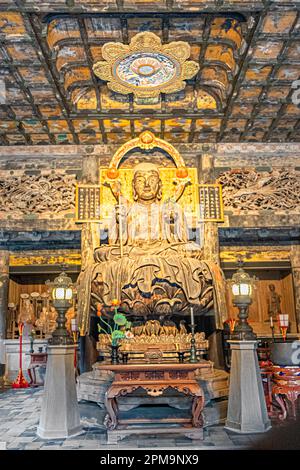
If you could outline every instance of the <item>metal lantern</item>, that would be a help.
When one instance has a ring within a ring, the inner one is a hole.
[[[65,325],[66,323],[66,319],[65,314],[68,308],[72,306],[73,290],[72,280],[63,270],[54,280],[52,287],[52,293],[53,305],[58,313],[57,323],[57,327],[49,340],[49,344],[56,345],[63,345],[74,344],[73,337],[69,335]]]
[[[242,268],[242,262],[240,259],[239,264],[239,268],[236,273],[233,274],[231,281],[231,285],[233,297],[233,304],[239,308],[238,321],[235,325],[233,332],[231,335],[231,339],[242,340],[253,340],[257,338],[252,328],[247,321],[248,317],[248,312],[249,306],[252,302],[252,296],[255,278],[251,278],[247,272]]]
[[[64,302],[66,304],[67,308],[72,300],[73,294],[72,284],[72,280],[64,271],[62,272],[61,272],[59,276],[54,279],[54,283],[53,284],[54,286],[52,290],[52,297],[54,306],[56,304]]]
[[[242,302],[246,300],[246,297],[250,299],[251,304],[251,295],[252,297],[254,279],[251,278],[248,273],[244,271],[244,270],[241,266],[236,273],[232,277],[231,283],[232,287],[233,299],[236,304],[241,300]]]

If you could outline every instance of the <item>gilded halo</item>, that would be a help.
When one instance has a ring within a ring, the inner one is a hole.
[[[193,61],[186,60],[190,57],[190,47],[188,43],[181,41],[173,42],[163,45],[160,38],[150,31],[136,34],[132,39],[129,45],[118,43],[109,42],[103,45],[102,50],[102,54],[105,61],[96,62],[92,68],[96,76],[107,82],[108,88],[116,92],[123,94],[128,94],[133,93],[137,99],[146,98],[158,98],[161,93],[170,93],[177,92],[184,89],[186,85],[185,80],[193,78],[199,70],[199,64]]]

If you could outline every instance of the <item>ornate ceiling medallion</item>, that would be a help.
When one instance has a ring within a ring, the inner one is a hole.
[[[123,94],[128,94],[133,93],[136,99],[140,99],[159,98],[160,93],[173,93],[184,89],[186,85],[184,80],[193,78],[199,70],[199,66],[197,62],[187,60],[190,55],[190,47],[188,43],[180,41],[162,45],[160,38],[153,33],[149,32],[144,32],[138,34],[133,37],[129,45],[125,45],[121,43],[107,42],[102,48],[102,55],[105,61],[101,61],[94,64],[93,70],[96,75],[103,80],[108,82],[108,87],[113,91]]]

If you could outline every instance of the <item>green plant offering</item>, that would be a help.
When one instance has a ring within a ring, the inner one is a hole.
[[[107,334],[111,335],[111,342],[112,346],[117,346],[121,340],[125,337],[126,332],[131,326],[131,322],[128,322],[126,317],[123,313],[118,313],[118,309],[116,306],[114,309],[115,312],[113,318],[114,323],[113,327],[105,320],[101,314],[99,316],[100,309],[98,309],[98,316],[100,320],[100,323],[98,323],[98,329],[99,333],[103,332]],[[102,326],[101,323],[104,325],[106,326]]]

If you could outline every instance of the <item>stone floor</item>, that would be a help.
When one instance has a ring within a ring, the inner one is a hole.
[[[81,435],[68,439],[46,440],[40,439],[36,434],[40,411],[43,388],[31,388],[23,390],[17,390],[7,389],[0,393],[0,449],[24,450],[29,449],[52,450],[83,449],[143,449],[211,449],[253,449],[262,435],[242,435],[224,430],[223,425],[212,426],[204,430],[204,439],[201,444],[193,442],[188,438],[178,436],[170,438],[155,437],[139,435],[131,436],[123,440],[116,446],[106,446],[106,431],[102,423],[105,412],[92,402],[81,402],[79,406],[83,431]]]

